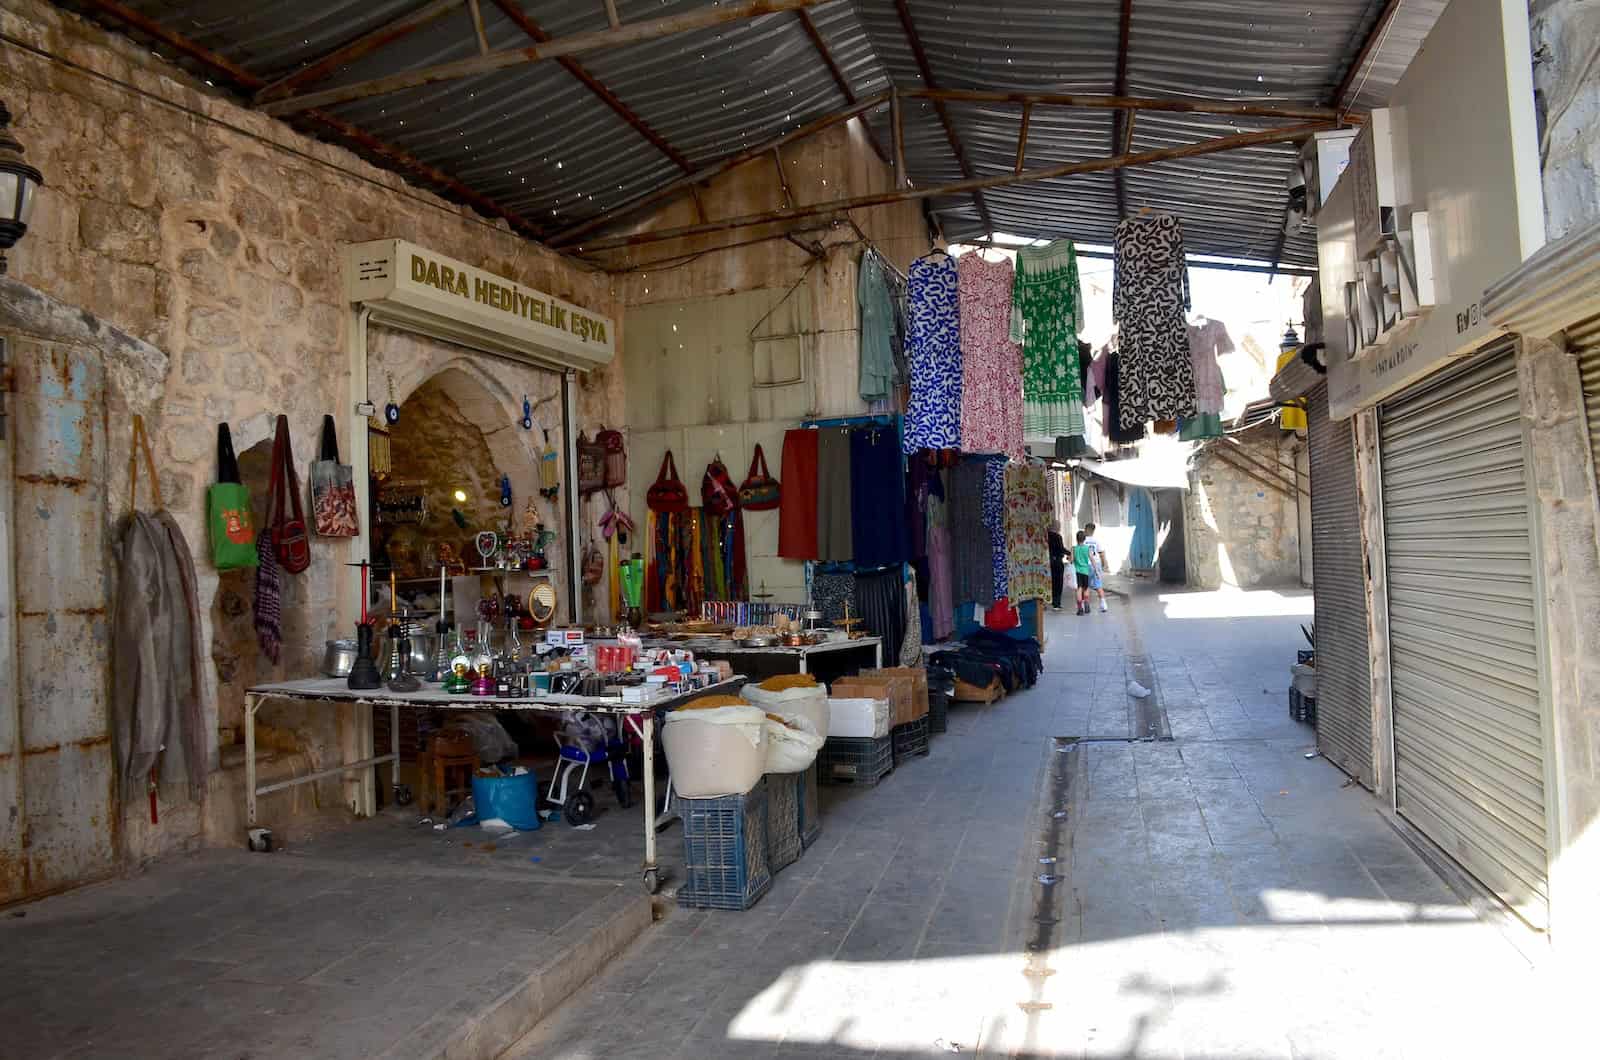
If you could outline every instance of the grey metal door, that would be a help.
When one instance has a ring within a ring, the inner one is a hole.
[[[1372,696],[1364,551],[1358,495],[1353,420],[1329,420],[1326,384],[1321,384],[1308,397],[1311,526],[1317,674],[1317,742],[1320,753],[1368,789],[1374,789]]]
[[[1515,356],[1506,342],[1398,397],[1379,410],[1386,547],[1397,810],[1532,925],[1543,929],[1548,922],[1548,871],[1541,679],[1527,477]]]

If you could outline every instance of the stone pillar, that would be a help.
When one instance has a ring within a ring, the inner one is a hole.
[[[1594,459],[1590,451],[1581,383],[1573,355],[1558,341],[1524,337],[1518,363],[1523,413],[1529,424],[1534,518],[1542,570],[1545,663],[1549,674],[1551,714],[1548,730],[1546,803],[1551,817],[1551,938],[1561,953],[1592,953],[1600,943],[1600,509]]]

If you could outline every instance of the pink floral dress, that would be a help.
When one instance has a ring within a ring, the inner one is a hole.
[[[1009,340],[1014,272],[1010,261],[988,262],[973,252],[958,258],[961,352],[962,356],[961,447],[963,452],[1003,454],[1018,460],[1024,459],[1023,430],[1022,360],[1020,345]]]

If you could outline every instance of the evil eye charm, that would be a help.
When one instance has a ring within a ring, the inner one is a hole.
[[[531,403],[525,394],[522,407],[523,413],[520,423],[523,429],[530,430],[534,427],[531,412]]]
[[[391,426],[397,424],[400,418],[400,406],[391,400],[390,402],[385,405],[384,414],[386,422]]]
[[[511,484],[508,475],[503,474],[501,480],[500,505],[503,507],[509,507],[513,504]]]

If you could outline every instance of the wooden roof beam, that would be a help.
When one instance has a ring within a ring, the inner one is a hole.
[[[684,172],[690,172],[693,167],[689,160],[577,60],[570,57],[563,57],[556,60],[558,64],[587,88],[608,107]],[[552,41],[553,37],[524,12],[517,0],[492,0],[502,13],[532,39],[541,44]]]
[[[1127,96],[1127,74],[1133,0],[1120,0],[1118,50],[1115,69],[1113,95],[1120,97]],[[1124,129],[1132,121],[1132,111],[1123,109],[1116,112],[1112,120],[1110,134],[1110,152],[1117,155],[1123,141]],[[1127,201],[1123,174],[1120,169],[1114,172],[1114,187],[1119,219],[1127,217]]]
[[[279,116],[309,109],[376,97],[408,89],[451,81],[587,52],[609,49],[751,19],[759,16],[812,6],[824,0],[740,0],[736,2],[711,4],[683,12],[606,29],[575,34],[525,48],[508,49],[277,100],[261,105],[261,111]]]
[[[552,246],[565,246],[573,243],[589,232],[638,213],[644,209],[675,197],[728,171],[754,159],[770,154],[773,150],[814,135],[829,127],[863,115],[884,104],[889,98],[888,93],[879,93],[843,110],[821,117],[775,139],[737,153],[686,175],[662,187],[638,196],[628,202],[604,211],[556,233],[550,241]]]
[[[896,11],[918,67],[923,84],[930,90],[938,88],[929,60],[916,29],[906,0],[895,0]],[[932,97],[936,113],[943,127],[948,142],[964,177],[970,180],[974,178],[974,173],[961,142],[942,99]],[[971,193],[987,235],[995,234],[995,225],[980,190],[975,190]]]
[[[585,242],[581,249],[587,252],[666,241],[737,228],[756,226],[903,202],[969,195],[986,189],[1042,181],[1199,156],[1260,145],[1302,140],[1314,134],[1338,127],[1336,122],[1320,121],[1232,135],[1175,147],[1096,159],[961,181],[936,187],[906,189],[809,204],[786,210],[771,211],[700,224],[601,238]]]
[[[802,8],[796,11],[798,20],[847,103],[852,105],[858,102],[857,94],[837,63],[828,46],[807,10]],[[863,119],[863,126],[868,142],[880,159],[886,164],[891,164],[891,160],[868,123]]]
[[[1336,110],[1342,109],[1344,101],[1374,50],[1383,40],[1393,19],[1401,6],[1402,0],[1389,0],[1363,42],[1350,66],[1329,99],[1329,105]]]
[[[401,149],[382,141],[356,126],[324,111],[314,109],[305,113],[304,117],[357,144],[395,166],[469,204],[483,213],[504,219],[515,229],[535,239],[542,238],[542,230],[525,217],[467,186],[457,178],[420,160]],[[87,7],[171,48],[176,52],[214,71],[247,93],[257,91],[266,86],[265,80],[224,57],[114,0],[81,0]]]
[[[432,0],[412,12],[351,40],[298,70],[267,85],[254,94],[253,102],[257,104],[288,96],[303,86],[323,79],[359,59],[408,36],[461,6],[463,0]]]
[[[1066,93],[1033,93],[989,90],[912,88],[900,90],[904,97],[964,103],[998,103],[1092,109],[1128,110],[1173,113],[1198,113],[1258,117],[1302,121],[1339,121],[1349,124],[1359,124],[1362,119],[1359,114],[1343,113],[1330,106],[1287,104],[1281,105],[1225,100]]]

